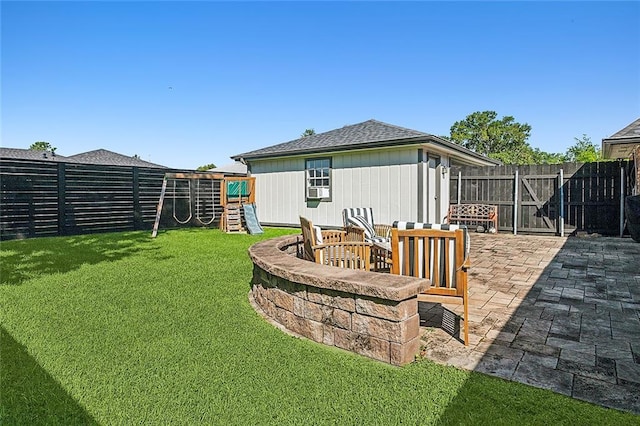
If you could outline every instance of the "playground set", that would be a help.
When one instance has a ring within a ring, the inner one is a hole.
[[[166,173],[164,177],[152,233],[154,239],[157,235],[166,199],[171,201],[172,219],[179,224],[191,224],[199,226],[210,226],[218,219],[218,225],[221,230],[230,233],[242,233],[259,234],[264,233],[256,216],[255,195],[255,177],[233,177],[220,174],[204,173]]]

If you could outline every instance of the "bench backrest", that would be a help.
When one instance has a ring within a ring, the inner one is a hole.
[[[464,218],[472,219],[480,217],[489,218],[493,218],[497,213],[497,205],[473,204],[451,204],[449,207],[449,218],[454,217],[457,219],[466,219]]]
[[[428,293],[448,295],[461,295],[467,279],[466,268],[469,264],[469,235],[465,226],[442,224],[428,224],[416,222],[394,222],[391,231],[392,261],[391,272],[398,275],[406,275],[429,279],[432,283]]]

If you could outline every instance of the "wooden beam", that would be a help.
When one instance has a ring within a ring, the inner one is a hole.
[[[165,179],[220,179],[220,180],[224,179],[224,175],[215,173],[165,173]]]

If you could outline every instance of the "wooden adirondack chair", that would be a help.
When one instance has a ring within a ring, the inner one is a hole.
[[[423,293],[418,295],[418,300],[437,303],[463,303],[464,344],[468,346],[469,340],[468,307],[468,283],[467,270],[470,265],[468,253],[467,230],[465,226],[449,225],[435,225],[407,222],[395,222],[391,230],[392,262],[391,273],[424,278],[431,280],[431,286]]]
[[[346,231],[321,231],[319,227],[314,227],[311,221],[301,216],[300,220],[304,246],[303,257],[308,260],[321,264],[351,269],[370,270],[372,265],[371,262],[371,251],[372,243],[357,241],[346,241]]]

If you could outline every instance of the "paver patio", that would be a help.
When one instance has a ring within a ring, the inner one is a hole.
[[[435,305],[421,302],[419,308],[424,332],[422,355],[437,362],[477,371],[551,390],[603,406],[640,413],[640,244],[628,238],[600,237],[553,237],[522,235],[472,233],[471,238],[471,268],[469,274],[469,293],[470,345],[465,348],[451,324],[457,325],[451,312],[461,313],[461,306]]]

